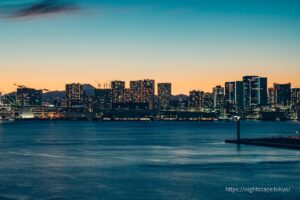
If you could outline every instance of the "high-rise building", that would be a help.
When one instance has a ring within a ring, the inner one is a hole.
[[[149,103],[149,108],[150,110],[154,109],[155,87],[155,82],[154,80],[146,79],[144,81],[143,79],[142,96],[142,102],[145,103]]]
[[[291,102],[291,83],[283,84],[274,83],[274,98],[275,102],[274,102],[276,105],[289,106]]]
[[[222,87],[219,85],[215,87],[214,86],[213,91],[214,107],[216,110],[220,110],[224,109],[224,87]]]
[[[169,105],[170,109],[175,110],[186,110],[189,106],[189,97],[184,95],[179,95],[177,96],[173,96],[171,100],[169,101]]]
[[[299,108],[300,110],[300,88],[293,88],[292,91],[292,97],[291,101],[292,107],[298,110]]]
[[[112,96],[112,103],[124,103],[125,93],[125,82],[123,81],[113,81],[111,82]]]
[[[158,97],[159,109],[168,109],[171,96],[171,83],[158,83]]]
[[[225,85],[225,101],[226,109],[229,110],[235,110],[243,108],[243,82],[241,81],[235,81],[231,82],[226,82]]]
[[[132,99],[134,103],[141,103],[142,101],[142,94],[143,82],[142,80],[138,80],[136,81],[130,81],[130,88],[132,95]]]
[[[199,90],[193,90],[189,92],[189,100],[188,105],[189,103],[189,109],[193,109],[200,110],[202,109],[203,101],[203,96],[204,92]]]
[[[135,103],[148,103],[149,105],[149,109],[154,109],[155,95],[155,82],[154,80],[146,79],[144,80],[142,80],[130,81],[130,87],[132,98],[132,102]]]
[[[18,87],[16,94],[16,100],[18,105],[23,106],[27,106],[42,105],[42,90],[37,90],[32,88],[28,88],[23,87],[19,88]]]
[[[263,77],[253,76],[244,76],[243,79],[243,105],[245,109],[250,109],[262,106],[266,106],[267,104],[267,78]]]
[[[204,108],[208,110],[212,110],[214,107],[214,97],[213,93],[204,93],[203,98],[203,104],[202,102],[203,108]]]
[[[124,102],[127,103],[132,103],[133,101],[133,96],[130,88],[125,88],[124,97]]]
[[[252,105],[253,98],[255,98],[255,93],[253,92],[254,84],[254,78],[257,78],[257,76],[244,76],[243,79],[243,107],[246,109],[250,109]]]
[[[84,109],[85,107],[84,111],[87,112],[93,112],[94,110],[96,111],[94,108],[94,96],[92,96],[84,95],[84,101],[83,99],[84,105]]]
[[[69,84],[66,84],[66,96],[67,106],[70,107],[74,107],[83,106],[84,93],[83,90],[83,85],[82,85],[78,83],[73,83]]]
[[[252,88],[255,90],[253,91],[255,94],[255,98],[251,99],[253,100],[252,105],[253,107],[266,106],[267,104],[268,97],[267,92],[267,78],[263,77],[257,77],[255,78],[254,79],[254,86],[256,87]]]
[[[96,111],[98,111],[100,109],[107,109],[111,108],[112,90],[109,88],[104,88],[102,89],[95,89],[94,93],[95,97],[95,104],[94,106]]]
[[[268,104],[269,106],[273,106],[275,103],[275,93],[274,88],[268,88]]]

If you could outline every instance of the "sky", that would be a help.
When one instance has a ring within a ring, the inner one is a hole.
[[[39,89],[45,88],[51,90],[63,90],[68,82],[90,83],[95,86],[99,83],[103,84],[115,80],[125,80],[128,87],[128,80],[149,79],[154,79],[158,82],[171,82],[174,94],[187,94],[190,90],[197,89],[209,92],[215,85],[223,85],[227,81],[241,80],[243,75],[255,75],[267,77],[270,88],[274,82],[281,83],[291,82],[293,87],[300,87],[300,36],[300,2],[295,0],[160,0],[20,0],[0,0],[0,90],[7,93],[16,90],[15,83]]]

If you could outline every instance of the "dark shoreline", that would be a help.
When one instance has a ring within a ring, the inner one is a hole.
[[[24,119],[20,118],[17,118],[13,119],[4,119],[0,120],[1,121],[119,121],[133,121],[137,122],[142,121],[140,122],[151,121],[168,121],[175,122],[173,121],[180,122],[210,122],[223,121],[227,121],[234,122],[234,120],[228,119],[197,119],[193,120],[187,119],[177,119],[173,120],[157,119],[151,119],[153,118],[145,119],[108,119],[88,118],[60,118],[50,119],[32,118]],[[241,119],[241,121],[272,121],[274,122],[279,121],[277,122],[286,121],[298,121],[300,120],[290,119],[279,120],[263,119]]]

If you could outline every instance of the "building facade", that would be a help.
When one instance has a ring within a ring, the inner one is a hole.
[[[149,104],[149,108],[150,110],[154,109],[155,95],[155,82],[154,80],[146,79],[144,81],[143,79],[142,96],[142,101],[143,103],[147,103]]]
[[[292,91],[291,104],[293,109],[299,110],[300,108],[300,88],[293,88]]]
[[[158,83],[158,99],[159,109],[160,109],[164,110],[169,108],[169,104],[172,93],[171,88],[171,83]]]
[[[83,90],[83,86],[81,84],[77,83],[72,83],[70,84],[66,84],[66,95],[67,107],[78,107],[83,106],[84,94]]]
[[[235,81],[231,82],[226,82],[225,85],[225,106],[227,111],[238,111],[238,110],[243,108],[243,82],[241,81]]]
[[[189,92],[189,99],[188,103],[189,105],[189,109],[197,110],[201,110],[202,108],[203,102],[203,98],[204,92],[199,90],[193,90]]]
[[[244,109],[250,109],[267,105],[267,78],[263,77],[253,76],[244,76],[243,79],[243,105]]]
[[[268,88],[268,104],[269,106],[273,106],[275,103],[275,93],[274,88]]]
[[[38,106],[42,105],[42,90],[38,90],[31,88],[21,87],[23,88],[18,88],[16,94],[16,100],[18,105],[23,106]]]
[[[112,96],[112,90],[109,88],[105,88],[101,89],[95,89],[94,93],[95,97],[94,95],[95,102],[94,107],[96,111],[98,111],[102,109],[110,109],[112,101],[111,102]]]
[[[285,106],[289,106],[291,103],[291,83],[283,84],[274,83],[274,98],[275,102],[273,102],[277,105]]]
[[[132,92],[130,88],[125,88],[124,95],[124,103],[133,103],[133,96]]]
[[[112,98],[112,103],[124,103],[125,97],[125,82],[123,81],[113,81],[111,82]]]
[[[135,81],[130,81],[130,87],[132,98],[133,103],[141,103],[142,101],[142,94],[143,82],[142,80],[139,80]]]
[[[214,108],[214,97],[213,93],[204,93],[203,96],[203,102],[202,104],[204,109],[208,110],[209,111],[213,110]]]
[[[219,110],[223,110],[224,108],[224,88],[221,86],[219,85],[213,88],[214,109]]]

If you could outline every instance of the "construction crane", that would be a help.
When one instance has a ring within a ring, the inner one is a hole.
[[[95,81],[97,84],[97,89],[100,89],[101,87],[101,83],[99,81],[95,80]]]
[[[16,84],[12,84],[18,87],[19,88],[25,88],[27,86],[18,84],[14,83]]]
[[[101,89],[101,85],[103,88],[104,89],[108,89],[112,86],[110,85],[112,84],[105,82],[102,84],[98,81],[95,81],[97,84],[98,89]]]
[[[18,87],[19,88],[29,88],[24,85],[18,84],[14,83],[16,84],[12,84]],[[46,92],[49,92],[51,90],[45,89],[39,89],[37,90],[41,90]]]

